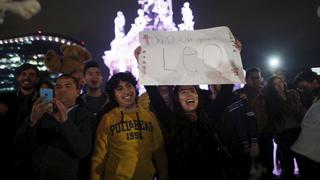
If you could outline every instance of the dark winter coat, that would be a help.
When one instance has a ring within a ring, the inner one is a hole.
[[[43,180],[54,179],[76,180],[78,171],[79,160],[87,155],[91,149],[92,141],[92,131],[91,122],[94,118],[90,112],[79,106],[75,106],[68,114],[68,120],[62,124],[58,123],[53,117],[46,113],[33,128],[29,126],[29,120],[27,119],[21,128],[17,133],[16,138],[16,143],[19,148],[32,153],[32,167],[35,178]]]

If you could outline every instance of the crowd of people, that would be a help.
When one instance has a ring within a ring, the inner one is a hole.
[[[2,123],[1,137],[4,143],[2,147],[5,167],[2,175],[11,179],[67,180],[134,179],[201,179],[234,180],[249,180],[252,175],[250,170],[257,165],[262,165],[261,179],[268,180],[280,178],[286,180],[297,179],[319,179],[320,164],[301,154],[294,152],[291,148],[301,133],[301,123],[306,113],[312,111],[319,113],[318,108],[309,108],[314,104],[319,103],[320,95],[320,80],[318,75],[310,70],[298,73],[291,89],[284,76],[274,75],[264,82],[259,68],[247,68],[244,87],[236,90],[232,84],[224,85],[210,85],[209,90],[204,90],[195,85],[173,86],[145,86],[147,92],[139,96],[136,78],[129,72],[122,72],[115,74],[107,81],[105,90],[101,89],[103,76],[97,63],[93,61],[88,61],[82,73],[62,74],[52,84],[42,81],[36,66],[26,63],[16,69],[17,91],[0,94],[0,115]],[[281,168],[281,176],[277,177],[273,174],[274,142],[278,145],[276,156]],[[39,94],[39,88],[54,88],[54,97],[52,101],[48,101]],[[298,176],[294,171],[294,158],[300,171]]]

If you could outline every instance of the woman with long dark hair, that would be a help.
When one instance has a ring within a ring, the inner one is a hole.
[[[222,173],[218,149],[219,141],[213,127],[208,123],[210,122],[206,114],[201,102],[199,86],[176,86],[173,93],[173,102],[174,106],[173,110],[170,110],[161,97],[155,86],[146,86],[147,91],[153,107],[162,126],[162,130],[169,136],[165,138],[168,159],[169,171],[169,179],[197,179],[203,177],[212,177],[218,179],[222,179]]]
[[[295,157],[297,161],[298,165],[300,164],[299,155],[293,152],[290,148],[298,137],[301,131],[300,124],[303,117],[305,111],[302,105],[298,92],[294,90],[288,90],[284,81],[278,76],[275,76],[270,78],[267,85],[268,90],[267,101],[267,111],[268,117],[271,121],[275,129],[276,139],[278,146],[280,154],[280,160],[284,179],[292,179],[294,175],[294,162],[293,158]]]
[[[157,86],[145,86],[153,109],[159,121],[163,131],[168,162],[169,179],[196,179],[207,178],[220,180],[225,178],[222,169],[222,164],[223,155],[225,155],[219,139],[214,129],[210,124],[210,120],[206,114],[203,106],[202,95],[198,86],[188,85],[181,86],[175,86],[173,93],[173,109],[170,109],[166,104],[164,100],[160,95]],[[141,51],[141,47],[137,47],[134,53],[137,60]]]

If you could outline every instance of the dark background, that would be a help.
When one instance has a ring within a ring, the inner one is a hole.
[[[278,55],[282,61],[282,68],[288,69],[287,71],[317,66],[320,66],[320,19],[317,15],[317,9],[320,4],[319,0],[190,0],[190,6],[193,11],[195,23],[195,29],[199,29],[220,26],[228,26],[237,38],[242,42],[243,48],[241,53],[243,64],[245,68],[257,66],[267,71],[267,66],[266,62],[269,56],[274,55]],[[114,19],[117,11],[121,10],[126,17],[126,33],[130,28],[131,24],[137,15],[136,11],[139,7],[136,0],[40,0],[42,8],[40,12],[29,20],[24,20],[13,15],[7,16],[4,23],[0,25],[0,38],[4,38],[21,35],[29,33],[33,33],[39,30],[51,33],[58,33],[69,36],[81,41],[84,41],[87,48],[91,51],[94,60],[101,61],[104,51],[110,48],[109,43],[114,37]],[[181,16],[180,9],[185,1],[177,0],[173,0],[174,23],[178,24],[181,23]]]

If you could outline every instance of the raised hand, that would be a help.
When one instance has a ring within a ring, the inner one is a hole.
[[[37,124],[38,120],[45,114],[43,113],[50,113],[52,110],[52,103],[50,102],[44,101],[46,100],[42,97],[39,97],[35,102],[33,105],[32,110],[30,116],[30,126],[33,127]]]
[[[141,46],[139,46],[135,49],[134,54],[134,55],[137,61],[139,62],[139,56],[141,53]]]
[[[62,124],[63,123],[67,121],[68,117],[67,109],[66,108],[59,100],[55,99],[54,98],[53,102],[55,105],[57,109],[57,111],[54,111],[52,114],[52,115],[58,122]]]
[[[242,48],[242,46],[241,42],[237,39],[235,39],[235,46],[240,52]]]

